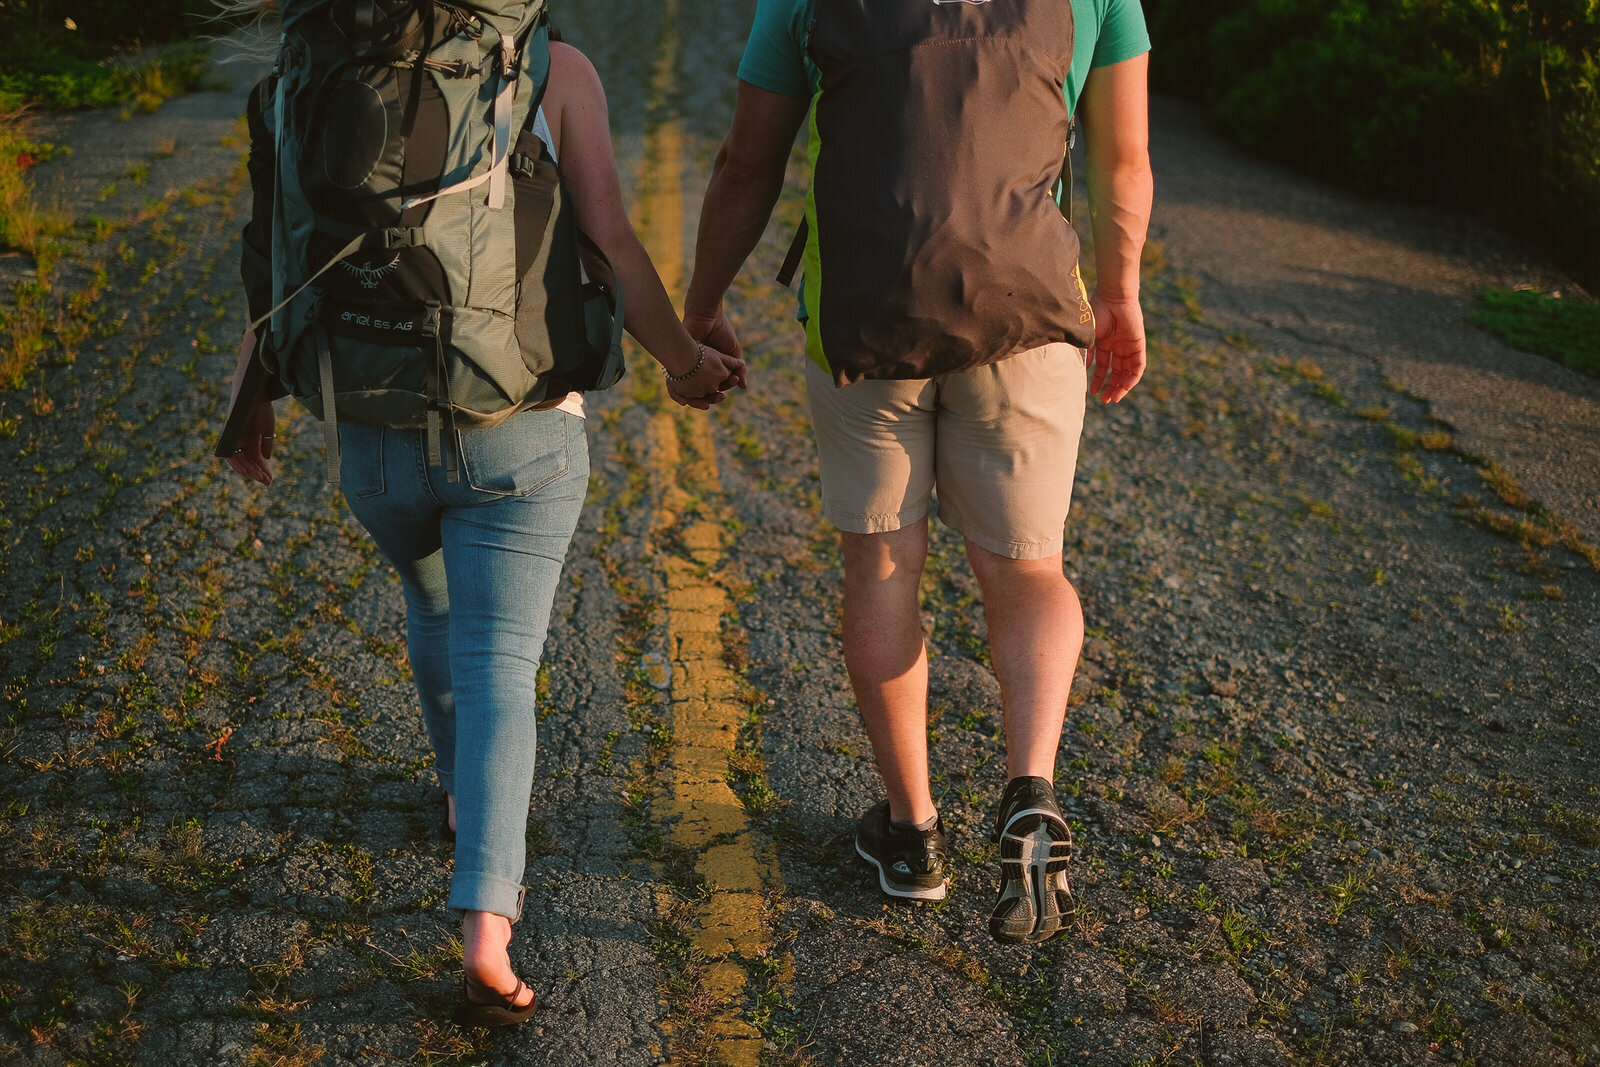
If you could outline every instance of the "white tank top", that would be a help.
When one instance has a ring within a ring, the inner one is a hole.
[[[552,159],[557,159],[556,146],[542,104],[538,109],[530,131],[543,142],[549,151]],[[560,403],[555,406],[555,410],[565,411],[581,418],[585,416],[582,394],[578,392],[570,392]]]

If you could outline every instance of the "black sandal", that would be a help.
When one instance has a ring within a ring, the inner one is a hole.
[[[452,1020],[455,1024],[463,1026],[494,1027],[516,1025],[531,1019],[537,1008],[537,997],[535,993],[527,1004],[519,1006],[516,1002],[522,991],[528,987],[519,977],[516,989],[509,996],[465,978],[462,1000],[455,1010]],[[497,998],[491,1003],[480,1003],[472,999],[473,990]]]

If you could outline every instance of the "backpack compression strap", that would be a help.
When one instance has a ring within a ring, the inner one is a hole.
[[[501,35],[500,44],[497,83],[493,114],[493,159],[489,170],[476,178],[465,180],[426,196],[408,198],[400,205],[402,212],[448,195],[470,190],[487,181],[490,185],[487,206],[494,211],[504,207],[504,191],[511,145],[512,104],[517,80],[515,76],[516,48],[514,39]]]
[[[329,343],[325,329],[319,324],[313,328],[314,341],[317,350],[323,417],[323,430],[325,442],[325,476],[330,489],[339,489],[341,457],[335,406],[334,384]]]

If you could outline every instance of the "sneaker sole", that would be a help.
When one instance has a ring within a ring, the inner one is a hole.
[[[876,869],[881,890],[887,895],[904,899],[935,901],[944,899],[947,893],[948,882],[942,882],[937,886],[926,888],[900,888],[890,882],[882,864],[862,848],[858,837],[855,842],[855,848],[858,854]]]
[[[1001,894],[990,922],[990,934],[997,940],[1010,943],[1038,943],[1060,934],[1074,908],[1066,874],[1072,851],[1070,828],[1054,813],[1038,809],[1026,809],[1011,817],[1000,840]]]

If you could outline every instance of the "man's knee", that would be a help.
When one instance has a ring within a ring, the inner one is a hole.
[[[869,582],[911,578],[918,580],[926,557],[928,538],[927,519],[897,530],[881,533],[864,534],[841,531],[841,548],[847,582]]]
[[[1062,553],[1034,559],[1019,559],[996,553],[968,539],[965,543],[969,561],[981,586],[988,588],[1012,582],[1057,578],[1065,582]]]

